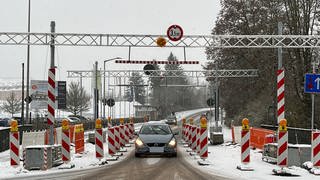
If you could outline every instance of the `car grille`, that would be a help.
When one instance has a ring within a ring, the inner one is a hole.
[[[147,143],[147,146],[152,147],[161,147],[165,146],[165,143]]]

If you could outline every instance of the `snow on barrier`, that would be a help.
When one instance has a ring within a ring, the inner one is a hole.
[[[12,120],[10,126],[11,126],[10,131],[10,165],[13,167],[18,167],[20,165],[19,148],[20,150],[19,140],[18,123],[16,120]]]
[[[102,136],[103,132],[102,127],[102,123],[101,119],[97,119],[96,121],[95,128],[96,129],[95,132],[95,145],[96,153],[96,157],[99,161],[104,157],[103,142],[103,138]]]
[[[69,121],[66,119],[65,118],[62,122],[62,139],[61,143],[62,149],[62,160],[65,164],[66,163],[70,162],[70,136]]]
[[[249,162],[250,164],[250,133],[249,120],[246,118],[245,117],[242,121],[241,141],[241,165],[237,166],[237,169],[244,171],[251,171],[254,169],[248,166]]]

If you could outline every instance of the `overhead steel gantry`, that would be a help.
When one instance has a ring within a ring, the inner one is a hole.
[[[119,34],[87,34],[65,33],[32,33],[10,32],[0,32],[0,45],[50,45],[51,37],[55,37],[55,46],[104,46],[127,47],[158,47],[156,41],[158,37],[163,37],[167,39],[166,47],[181,47],[196,48],[213,46],[219,48],[276,48],[280,47],[285,48],[320,48],[320,36],[306,35],[206,35],[184,35],[180,41],[171,41],[164,35],[141,35]],[[30,36],[30,41],[28,41],[28,36]]]
[[[146,75],[143,70],[113,70],[105,71],[106,73],[106,77],[118,78],[141,77],[150,77],[173,78],[185,77],[192,78],[204,78],[227,77],[258,77],[258,70],[256,69],[246,69],[242,70],[210,70],[204,71],[186,70],[182,71],[176,70],[157,70],[149,71],[151,75]],[[79,71],[73,70],[75,71],[67,71],[67,78],[89,77],[94,77],[94,72],[92,71],[81,70]],[[104,72],[100,70],[100,73],[102,77],[104,76]]]

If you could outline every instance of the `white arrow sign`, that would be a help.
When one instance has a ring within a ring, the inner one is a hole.
[[[319,77],[315,79],[315,81],[317,84],[317,89],[320,89],[320,78]]]

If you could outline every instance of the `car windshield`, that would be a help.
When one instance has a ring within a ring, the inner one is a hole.
[[[140,134],[157,134],[164,135],[171,134],[171,132],[168,126],[164,125],[144,125],[141,129]]]

